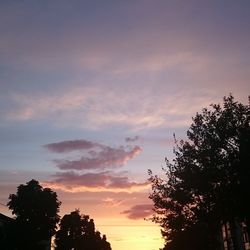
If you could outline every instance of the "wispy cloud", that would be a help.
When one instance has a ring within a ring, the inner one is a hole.
[[[56,22],[47,9],[40,9],[44,15],[36,15],[22,5],[23,11],[15,11],[20,7],[14,7],[14,13],[8,8],[1,8],[3,30],[1,38],[1,57],[4,65],[11,68],[14,76],[16,68],[30,76],[32,71],[36,80],[20,79],[15,81],[11,78],[1,85],[13,86],[7,90],[16,91],[8,100],[8,107],[4,108],[5,117],[15,121],[46,120],[58,126],[73,126],[90,129],[98,129],[107,126],[127,126],[133,129],[154,128],[164,126],[186,126],[191,116],[203,105],[202,96],[206,105],[217,97],[221,98],[230,91],[238,93],[242,96],[249,90],[249,61],[246,53],[241,52],[249,49],[248,14],[243,5],[224,9],[218,8],[205,8],[205,16],[199,14],[204,7],[183,4],[182,10],[175,4],[164,3],[162,8],[151,3],[146,6],[135,8],[135,4],[127,4],[119,10],[122,17],[116,22],[109,12],[118,6],[102,9],[102,14],[93,6],[93,15],[82,15],[82,11],[87,11],[84,6],[78,7],[70,3],[68,8],[64,7],[58,11]],[[27,93],[31,89],[44,89],[44,84],[37,82],[45,72],[49,72],[45,81],[50,83],[46,93]],[[65,72],[68,77],[63,84],[59,81],[55,82],[54,75],[63,75]],[[209,98],[203,96],[208,88],[214,94]],[[112,29],[114,36],[104,36],[107,26],[109,33]],[[238,26],[236,35],[232,36],[230,29]],[[57,29],[58,22],[64,24],[64,30]],[[197,22],[193,23],[192,14],[195,10]],[[182,24],[186,21],[190,21],[189,30]],[[232,21],[231,15],[236,13],[237,21]],[[65,23],[65,10],[70,17]],[[215,18],[212,22],[208,18],[212,13]],[[120,23],[129,22],[120,29]],[[50,11],[58,10],[57,4]],[[14,29],[9,33],[8,25]],[[208,14],[212,9],[219,11]],[[225,27],[225,20],[230,24]],[[125,18],[129,12],[130,19]],[[33,39],[26,39],[31,35]],[[195,90],[195,97],[191,95]]]
[[[184,126],[188,124],[192,115],[203,106],[209,105],[212,100],[216,100],[213,93],[201,90],[196,90],[196,93],[186,90],[175,92],[171,86],[159,84],[153,87],[148,85],[142,88],[140,83],[134,87],[130,86],[117,87],[106,85],[104,86],[87,86],[77,87],[70,89],[64,89],[55,94],[52,91],[51,95],[39,93],[32,93],[31,97],[24,94],[15,94],[12,98],[14,104],[11,109],[6,111],[6,115],[7,119],[17,121],[41,120],[45,119],[50,121],[57,126],[86,128],[91,130],[96,129],[100,129],[111,126],[124,126],[136,130],[166,126]],[[166,92],[172,92],[172,94],[166,97]]]
[[[68,172],[58,173],[54,175],[54,180],[45,182],[43,184],[50,187],[68,192],[83,192],[87,191],[92,192],[134,192],[144,190],[150,186],[148,182],[141,183],[130,181],[128,177],[123,174],[125,173],[113,173],[109,171],[102,172],[96,173],[88,173],[80,174],[70,171],[72,172]]]
[[[150,204],[139,204],[141,205],[136,205],[125,211],[121,212],[121,214],[125,214],[128,218],[135,220],[142,219],[147,217],[151,215],[152,215],[153,211],[153,206]]]

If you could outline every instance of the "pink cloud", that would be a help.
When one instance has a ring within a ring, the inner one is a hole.
[[[58,173],[54,175],[55,179],[51,181],[44,182],[43,184],[49,187],[62,190],[68,192],[84,192],[82,191],[99,192],[107,191],[114,192],[131,192],[145,189],[149,187],[149,183],[145,182],[141,183],[130,181],[128,177],[124,176],[120,173],[115,174],[108,171],[96,173],[89,173],[79,174],[72,171],[70,172],[66,172]]]
[[[136,205],[127,210],[124,211],[120,214],[124,214],[128,216],[127,217],[134,220],[141,219],[145,218],[151,215],[152,215],[153,211],[153,206],[150,204],[139,204],[141,205]]]
[[[65,170],[72,169],[78,170],[89,169],[102,169],[109,168],[120,167],[127,163],[129,160],[133,158],[137,155],[142,151],[141,147],[137,146],[131,147],[133,148],[129,147],[126,148],[122,146],[118,148],[114,148],[102,145],[102,148],[97,150],[92,149],[92,150],[87,153],[91,156],[84,156],[79,159],[75,160],[54,160],[54,161],[59,169]]]
[[[104,171],[104,169],[110,169],[123,166],[128,161],[133,158],[143,150],[138,146],[126,146],[112,147],[102,144],[85,140],[72,140],[68,141],[65,141],[43,145],[50,151],[58,153],[67,153],[78,150],[85,155],[78,159],[74,160],[62,159],[53,160],[58,168],[65,171],[54,174],[54,180],[45,183],[45,185],[65,191],[70,192],[80,192],[85,191],[98,192],[103,191],[120,192],[131,192],[135,190],[142,190],[149,186],[147,182],[141,183],[130,181],[128,177],[121,173],[116,173],[108,171]],[[71,170],[76,170],[78,171],[85,170],[85,172],[80,172],[68,171]],[[91,169],[96,171],[94,172],[87,172]]]
[[[48,149],[49,151],[57,153],[62,153],[69,152],[77,150],[83,150],[92,149],[90,148],[101,146],[100,144],[86,140],[82,140],[84,139],[80,140],[71,140],[54,143],[52,143],[44,145],[44,147]]]

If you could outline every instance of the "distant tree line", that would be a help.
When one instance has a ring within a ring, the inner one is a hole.
[[[162,229],[162,234],[166,241],[165,250],[210,250],[225,249],[242,250],[249,249],[250,221],[250,190],[249,186],[250,174],[250,104],[244,105],[235,101],[232,95],[224,98],[223,105],[213,104],[210,109],[205,108],[193,118],[193,122],[187,132],[187,140],[176,141],[174,151],[175,158],[171,162],[166,159],[166,167],[162,170],[167,178],[162,178],[149,171],[150,179],[152,186],[152,192],[150,196],[154,203],[154,209],[155,213],[152,220],[160,225]]]
[[[110,244],[106,239],[105,235],[101,236],[100,232],[95,230],[94,220],[89,218],[87,215],[81,215],[79,210],[75,210],[69,214],[64,215],[61,221],[58,214],[61,203],[58,199],[57,194],[49,188],[43,188],[37,180],[32,180],[23,185],[18,186],[16,194],[10,194],[9,199],[8,206],[15,218],[8,221],[4,228],[4,233],[0,233],[0,249],[5,250],[46,250],[50,249],[52,236],[55,236],[55,250],[111,250]],[[56,230],[58,222],[59,224],[59,230]]]

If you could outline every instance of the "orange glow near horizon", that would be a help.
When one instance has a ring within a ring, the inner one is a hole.
[[[84,204],[80,202],[77,203],[73,209],[74,204],[69,204],[69,202],[62,202],[62,208],[59,214],[62,216],[69,213],[74,210],[74,208],[79,208],[81,213],[89,215],[94,220],[96,229],[98,232],[99,230],[102,235],[106,234],[108,242],[111,244],[112,250],[126,250],[130,249],[132,250],[136,249],[149,250],[158,250],[164,246],[164,241],[161,236],[160,227],[152,222],[147,220],[142,219],[129,219],[121,212],[127,208],[121,204],[116,206],[107,206],[99,204],[94,206],[89,204]]]
[[[98,192],[108,192],[119,193],[123,192],[127,193],[131,193],[135,192],[142,191],[149,188],[150,186],[150,184],[146,182],[129,187],[123,188],[114,188],[98,186],[99,187],[92,187],[77,185],[79,186],[69,186],[58,183],[46,182],[42,182],[41,184],[45,187],[52,188],[50,189],[60,190],[64,192],[72,193],[91,192],[95,193]]]
[[[141,221],[124,220],[124,224],[120,224],[102,225],[98,226],[98,220],[97,223],[96,228],[106,235],[108,240],[111,244],[112,250],[126,250],[131,249],[131,250],[135,249],[152,250],[159,250],[159,248],[163,247],[164,243],[163,239],[162,239],[159,226],[152,223],[152,222],[140,220]]]
[[[110,216],[105,218],[94,218],[96,230],[100,231],[103,236],[104,233],[107,237],[108,242],[110,242],[112,250],[135,250],[133,249],[142,250],[158,250],[164,246],[164,241],[161,236],[160,227],[149,221],[142,220],[132,220],[125,218],[120,217],[114,218],[111,213]],[[0,212],[8,216],[12,217],[10,210],[5,207],[1,207]]]
[[[126,216],[130,215],[123,212],[132,208],[134,204],[150,204],[147,197],[149,194],[140,192],[136,193],[111,193],[101,192],[97,193],[87,192],[73,193],[65,192],[61,190],[57,190],[59,198],[62,202],[60,209],[60,213],[61,218],[66,214],[68,214],[76,209],[79,209],[81,214],[89,215],[94,221],[97,232],[98,230],[103,236],[105,233],[108,243],[109,241],[113,250],[126,250],[130,249],[132,250],[136,249],[149,250],[158,250],[164,246],[164,241],[161,236],[160,227],[149,220],[144,220],[142,214],[136,219],[130,219]]]

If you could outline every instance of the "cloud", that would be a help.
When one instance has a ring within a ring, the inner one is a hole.
[[[62,153],[69,152],[77,150],[82,150],[91,149],[91,148],[100,146],[100,144],[96,143],[86,140],[67,140],[69,141],[64,141],[56,143],[52,143],[44,145],[44,147],[48,149],[49,151],[57,153]]]
[[[55,163],[58,168],[64,170],[73,169],[77,170],[96,169],[100,169],[120,167],[127,163],[130,159],[134,158],[137,155],[142,151],[141,147],[137,146],[127,149],[125,147],[121,146],[118,148],[114,148],[102,145],[102,149],[98,151],[97,150],[93,150],[89,151],[90,157],[86,157],[84,156],[77,160],[54,160]]]
[[[142,219],[147,217],[153,214],[153,208],[151,204],[139,204],[141,205],[136,205],[127,210],[124,211],[120,213],[123,214],[127,215],[128,218],[135,220]]]
[[[131,13],[127,24],[121,30],[119,21],[114,21],[113,16],[109,12],[114,6],[108,8],[100,15],[82,15],[82,11],[88,11],[85,6],[80,8],[72,6],[68,8],[62,7],[68,13],[70,18],[65,22],[65,11],[59,12],[55,23],[53,15],[46,10],[43,15],[30,15],[28,7],[23,11],[14,11],[15,15],[10,15],[10,9],[2,8],[1,23],[5,28],[1,38],[1,57],[4,65],[15,75],[19,72],[24,72],[15,79],[3,79],[2,85],[6,85],[4,93],[15,92],[13,96],[8,97],[8,104],[0,117],[18,121],[45,120],[59,126],[70,126],[91,129],[98,129],[109,126],[127,126],[134,129],[152,128],[166,126],[186,126],[192,115],[201,108],[203,104],[200,99],[196,103],[197,97],[203,95],[206,89],[210,89],[213,94],[210,99],[206,98],[205,105],[217,100],[229,92],[238,93],[243,97],[249,89],[249,67],[247,53],[241,53],[242,48],[248,49],[249,43],[249,32],[241,32],[248,29],[246,20],[249,18],[244,7],[240,7],[241,18],[236,22],[232,22],[231,11],[218,15],[221,11],[214,13],[218,19],[215,26],[207,18],[211,16],[195,16],[202,22],[197,22],[187,30],[181,23],[193,14],[192,5],[185,5],[182,11],[175,16],[172,8],[161,8],[154,6],[140,8],[136,11],[133,3],[133,7],[128,5],[127,11],[121,11],[121,17],[126,13]],[[44,90],[46,84],[50,85],[45,93],[31,92],[33,88]],[[224,23],[218,21],[223,16],[232,26],[228,25],[226,31]],[[237,33],[231,40],[231,28],[238,26]],[[62,30],[57,28],[58,22],[65,24]],[[105,31],[114,31],[111,36],[104,36]],[[169,12],[169,16],[161,13],[162,10]],[[197,96],[194,98],[189,94],[193,92]],[[12,32],[8,32],[10,24],[12,28]],[[176,94],[179,90],[183,91],[180,95]],[[30,75],[27,79],[21,75]],[[60,78],[57,83],[54,78]],[[38,81],[33,79],[41,79],[41,83]],[[176,112],[172,112],[174,105]],[[105,15],[105,24],[102,20]],[[26,39],[32,35],[32,39]]]
[[[127,142],[134,142],[139,140],[141,138],[139,136],[136,136],[132,137],[126,137],[125,140]]]
[[[201,88],[195,92],[185,88],[181,91],[175,91],[172,86],[159,83],[155,85],[147,84],[142,88],[141,84],[136,84],[134,87],[121,85],[117,86],[107,83],[103,80],[106,84],[89,84],[89,86],[73,87],[71,89],[63,88],[59,91],[51,91],[50,94],[46,93],[15,94],[9,97],[14,104],[9,109],[5,111],[5,118],[10,121],[19,121],[42,120],[46,119],[56,126],[65,127],[76,127],[94,130],[100,129],[111,126],[116,127],[127,127],[134,130],[139,130],[147,128],[154,128],[166,126],[185,126],[190,123],[191,117],[202,107],[207,106],[213,101],[217,100],[215,93],[205,91]]]
[[[79,151],[85,155],[80,158],[76,160],[58,159],[54,160],[58,168],[62,170],[68,170],[72,169],[76,170],[99,169],[113,168],[120,167],[127,163],[131,159],[142,152],[142,148],[138,146],[127,146],[111,147],[106,145],[91,141],[82,139],[80,140],[70,140],[53,143],[47,144],[43,146],[51,152],[62,153],[68,153],[74,151]]]
[[[44,185],[53,188],[65,191],[66,192],[73,192],[71,193],[88,191],[91,192],[128,192],[128,193],[147,189],[149,186],[149,182],[140,183],[129,180],[128,176],[126,176],[122,173],[112,173],[108,171],[96,173],[88,173],[80,174],[72,171],[70,172],[66,172],[58,173],[54,175],[54,180],[50,181],[43,182]]]
[[[108,197],[102,200],[102,202],[107,206],[112,207],[121,205],[123,201],[121,200],[117,200],[113,198]]]
[[[123,173],[119,172],[103,171],[105,169],[111,169],[123,166],[125,164],[131,159],[141,152],[142,148],[138,146],[126,146],[112,147],[91,141],[80,139],[82,140],[70,140],[47,144],[43,146],[51,152],[66,154],[75,151],[80,151],[81,154],[85,154],[80,159],[74,160],[60,159],[54,160],[56,167],[64,171],[55,174],[52,181],[44,182],[45,185],[68,192],[82,192],[86,191],[93,192],[102,192],[106,191],[113,192],[131,192],[139,190],[144,190],[148,185],[147,181],[142,183],[132,181]],[[79,172],[69,171],[69,170],[76,170]]]

